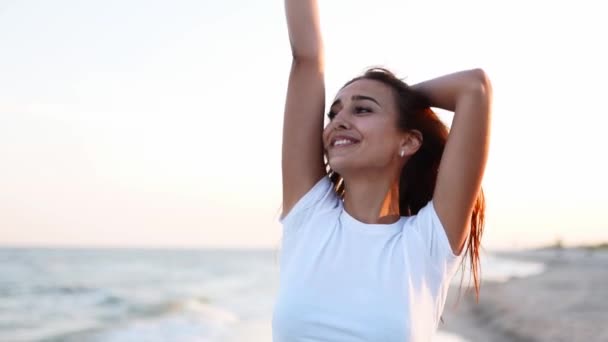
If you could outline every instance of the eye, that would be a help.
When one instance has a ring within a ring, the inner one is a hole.
[[[330,111],[327,113],[327,117],[331,120],[335,117],[336,113],[332,111]]]
[[[358,113],[365,112],[369,112],[373,111],[369,108],[368,107],[356,106],[355,108],[355,112]]]

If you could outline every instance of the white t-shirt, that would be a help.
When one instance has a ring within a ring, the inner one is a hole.
[[[458,256],[453,254],[443,227],[430,200],[415,216],[403,217],[394,224],[367,224],[359,221],[344,211],[343,202],[334,191],[329,177],[323,177],[294,205],[286,217],[278,220],[284,226],[280,256],[279,289],[274,305],[272,319],[273,342],[368,342],[372,341],[393,342],[409,342],[430,341],[436,330],[445,302],[450,281],[457,269],[464,253]]]

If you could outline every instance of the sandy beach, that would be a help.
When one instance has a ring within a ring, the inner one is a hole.
[[[608,341],[608,250],[566,249],[547,249],[512,253],[503,253],[498,256],[525,261],[543,262],[547,268],[539,275],[512,279],[504,283],[483,282],[479,304],[475,303],[474,291],[464,292],[457,306],[458,287],[454,286],[450,292],[443,315],[444,323],[440,326],[441,330],[455,333],[473,342],[486,341],[498,342],[567,341]]]

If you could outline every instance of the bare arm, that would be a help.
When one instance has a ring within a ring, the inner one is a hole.
[[[444,150],[439,168],[436,185],[433,196],[433,202],[438,215],[444,227],[454,253],[460,254],[470,227],[471,212],[480,189],[487,158],[489,143],[491,112],[492,90],[491,84],[483,69],[473,69],[443,76],[414,85],[414,89],[423,93],[431,100],[431,106],[455,112],[447,142]]]
[[[282,151],[283,211],[281,217],[284,217],[304,194],[326,174],[323,162],[323,145],[322,141],[323,117],[325,97],[323,65],[323,51],[317,4],[315,0],[285,0],[285,7],[290,41],[293,59],[288,84],[284,117]]]

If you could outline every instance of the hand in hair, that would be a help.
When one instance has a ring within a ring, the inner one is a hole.
[[[480,69],[474,69],[454,73],[435,78],[412,86],[414,90],[419,91],[429,99],[431,106],[453,111],[454,115],[450,131],[440,164],[433,199],[436,210],[444,227],[454,253],[460,253],[471,228],[472,212],[477,204],[488,153],[491,112],[492,89],[490,81],[484,71]]]

